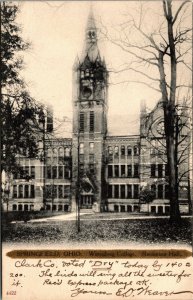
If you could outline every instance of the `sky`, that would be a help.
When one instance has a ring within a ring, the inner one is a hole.
[[[103,30],[104,26],[110,31],[116,29],[119,24],[125,22],[125,15],[130,13],[137,17],[137,11],[140,1],[91,1],[70,1],[24,1],[20,3],[20,13],[18,17],[18,23],[22,24],[23,38],[31,42],[31,47],[24,53],[25,68],[22,72],[29,89],[32,96],[39,101],[53,105],[55,117],[60,119],[66,116],[72,120],[72,68],[77,55],[81,57],[85,39],[85,29],[91,5],[96,19],[97,27]],[[139,116],[141,100],[145,100],[150,109],[154,107],[156,103],[160,98],[161,94],[144,85],[137,83],[140,75],[129,72],[124,72],[115,74],[110,72],[109,98],[108,99],[109,108],[108,112],[109,128],[110,133],[115,134],[132,134],[136,132]],[[123,69],[126,63],[128,64],[133,61],[133,57],[108,41],[104,40],[99,41],[100,55],[105,58],[108,70],[118,70]],[[153,1],[151,5],[150,17],[146,27],[151,30],[159,18],[158,14],[151,14],[153,10],[160,11],[160,1]],[[133,32],[129,32],[130,39],[136,40]],[[156,72],[152,70],[152,75],[157,76]],[[123,81],[127,83],[118,84]]]

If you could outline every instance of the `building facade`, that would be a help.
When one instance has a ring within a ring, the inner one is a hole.
[[[138,135],[117,136],[109,136],[108,131],[107,117],[108,107],[108,71],[99,51],[97,41],[97,30],[93,16],[90,14],[86,29],[85,49],[82,57],[76,61],[73,70],[73,130],[71,139],[47,137],[42,136],[40,140],[40,147],[43,152],[43,160],[22,157],[18,158],[25,175],[21,176],[16,174],[12,177],[10,186],[9,199],[4,205],[9,210],[17,211],[40,210],[65,211],[75,211],[78,203],[81,209],[91,209],[96,212],[106,211],[111,212],[126,212],[130,213],[137,212],[159,214],[169,214],[170,207],[168,194],[166,152],[163,134],[163,110],[161,100],[151,113],[147,113],[145,105],[141,105],[140,120],[140,129]],[[189,191],[188,172],[183,173],[188,167],[188,157],[178,168],[183,171],[179,185],[179,193],[180,209],[182,213],[189,213],[189,206],[190,200]],[[154,199],[147,203],[139,195],[144,188],[154,192]],[[184,154],[189,151],[181,146]]]

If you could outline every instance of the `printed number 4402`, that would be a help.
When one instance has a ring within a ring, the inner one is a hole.
[[[16,295],[16,291],[7,291],[7,295]]]

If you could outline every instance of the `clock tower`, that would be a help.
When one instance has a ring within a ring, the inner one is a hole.
[[[86,34],[84,51],[81,60],[77,59],[74,66],[73,75],[73,143],[72,152],[73,161],[72,165],[73,183],[72,185],[74,190],[72,201],[72,209],[75,208],[77,200],[77,188],[79,192],[79,201],[81,209],[92,209],[96,211],[103,211],[105,208],[105,204],[104,163],[104,159],[105,155],[104,150],[104,145],[107,132],[107,98],[108,74],[105,63],[101,58],[98,46],[97,30],[92,12],[91,12],[88,19],[85,35]]]

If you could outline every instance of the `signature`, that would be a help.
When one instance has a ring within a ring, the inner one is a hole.
[[[116,296],[127,297],[142,295],[153,296],[170,296],[176,294],[190,293],[193,294],[193,291],[182,291],[176,292],[172,291],[170,292],[166,290],[167,291],[159,291],[151,289],[150,288],[149,286],[145,287],[141,287],[136,289],[134,288],[129,288],[126,292],[124,288],[119,288],[117,292],[116,291]]]

